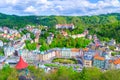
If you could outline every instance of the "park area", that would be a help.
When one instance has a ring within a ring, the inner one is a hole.
[[[72,58],[55,58],[55,60],[54,58],[52,62],[55,63],[56,62],[66,64],[77,64],[77,60],[76,60]]]

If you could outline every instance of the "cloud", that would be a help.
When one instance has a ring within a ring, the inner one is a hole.
[[[17,3],[19,1],[17,0],[5,0],[6,4],[12,4],[13,5]]]
[[[36,13],[37,12],[37,8],[36,10],[33,6],[31,6],[27,7],[24,11],[25,12],[32,13]]]
[[[94,0],[96,1],[92,0],[0,0],[0,12],[11,14],[26,15],[37,15],[35,14],[40,15],[91,15],[102,14],[111,13],[115,12],[120,13],[120,1],[118,0]]]

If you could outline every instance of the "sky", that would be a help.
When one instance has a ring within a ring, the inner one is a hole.
[[[106,14],[109,13],[120,13],[120,0],[0,0],[0,11],[1,13],[10,14],[21,15],[19,16],[28,15],[58,15],[75,16],[92,15]]]

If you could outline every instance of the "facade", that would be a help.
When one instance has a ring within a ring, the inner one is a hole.
[[[72,48],[74,49],[66,48],[61,48],[63,49],[58,48],[54,48],[54,49],[46,51],[47,52],[40,52],[37,57],[37,60],[44,61],[46,61],[52,59],[56,57],[57,58],[69,58],[80,57],[80,49]]]
[[[75,38],[86,37],[86,34],[87,36],[89,32],[87,31],[89,30],[85,30],[82,34],[71,35],[71,37],[75,39]]]
[[[62,58],[71,58],[72,56],[71,49],[67,48],[62,48],[60,54]]]
[[[120,58],[114,58],[116,59],[109,60],[110,65],[109,66],[110,69],[120,69]]]
[[[51,33],[47,38],[47,44],[51,44],[54,37],[54,34]]]
[[[83,62],[85,67],[92,67],[92,60],[86,60],[85,58],[84,62]]]
[[[37,60],[42,61],[46,61],[51,59],[55,57],[56,55],[55,56],[55,51],[51,50],[50,50],[46,52],[41,52],[38,54],[37,55]]]
[[[5,56],[9,56],[13,55],[13,54],[15,51],[14,47],[8,46],[9,47],[4,47],[4,52]]]
[[[75,35],[71,35],[71,37],[75,39],[76,38],[85,37],[87,35],[83,34],[79,34]]]
[[[93,56],[90,54],[84,54],[83,58],[83,62],[85,67],[92,67],[92,62]]]
[[[3,56],[0,56],[0,64],[4,62],[5,61],[7,57]]]
[[[19,50],[18,51],[19,55],[23,57],[23,58],[26,62],[31,63],[35,62],[37,60],[36,56],[37,58],[37,53],[33,51],[30,51],[23,49]]]
[[[92,35],[88,35],[87,38],[90,40],[92,40]]]
[[[71,51],[71,56],[74,57],[80,57],[80,49],[74,48],[72,48]]]
[[[0,40],[0,47],[3,47],[4,43],[3,45],[3,41]]]
[[[116,44],[116,41],[113,39],[111,39],[109,43],[107,44],[111,46],[112,46]]]
[[[26,29],[31,32],[33,29],[33,27],[29,25],[25,27],[27,28]]]
[[[93,66],[103,69],[105,68],[105,58],[98,55],[95,55],[93,61]]]
[[[66,37],[67,35],[68,37],[68,33],[62,30],[61,33],[62,35]]]
[[[74,29],[75,28],[73,24],[57,24],[56,27],[56,29]]]
[[[39,32],[35,34],[36,38],[35,36],[35,42],[38,43],[39,42],[39,38],[40,34]]]
[[[19,60],[19,58],[14,56],[13,56],[6,58],[5,62],[11,64],[16,64]]]
[[[7,28],[9,27],[3,27],[3,31],[6,35],[7,34],[9,29]]]

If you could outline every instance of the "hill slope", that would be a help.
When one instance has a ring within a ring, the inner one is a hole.
[[[116,13],[104,15],[92,16],[24,16],[8,15],[0,13],[0,26],[7,26],[11,28],[15,27],[19,28],[23,27],[28,24],[35,25],[44,25],[52,27],[59,23],[74,23],[75,26],[80,28],[83,29],[89,29],[91,34],[97,34],[101,39],[106,40],[107,40],[107,36],[109,38],[114,38],[118,41],[120,42],[120,38],[117,36],[120,36],[120,14]]]

